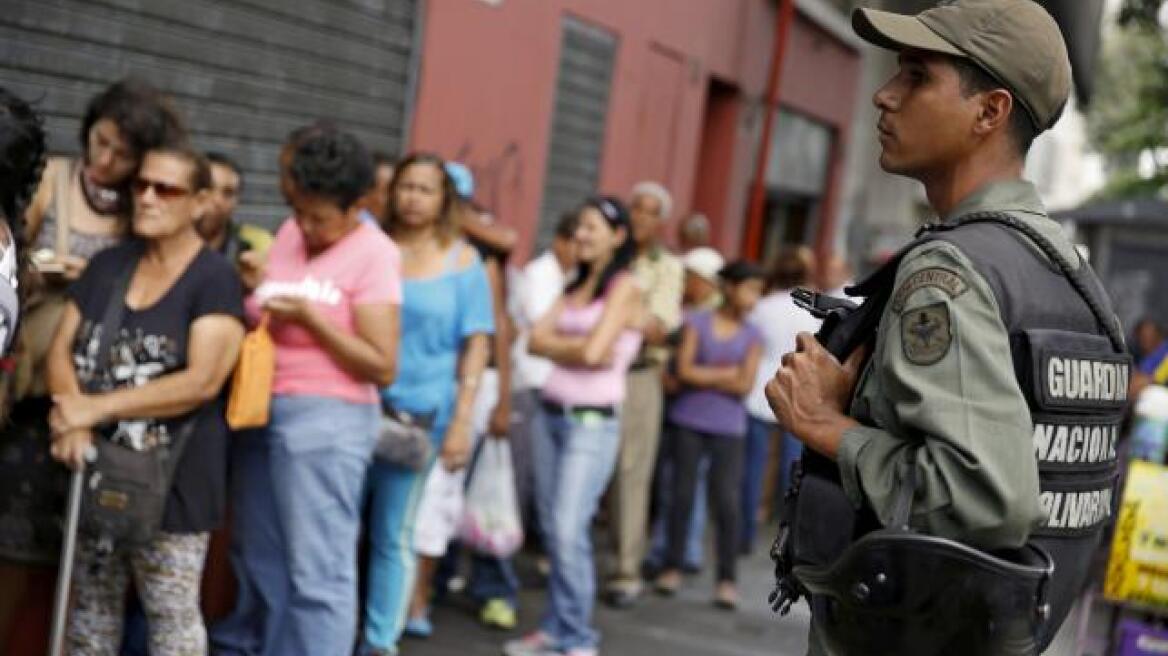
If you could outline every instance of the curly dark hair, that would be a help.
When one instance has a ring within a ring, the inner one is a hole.
[[[23,233],[23,221],[25,209],[37,186],[45,163],[46,137],[41,116],[37,114],[31,105],[5,88],[0,87],[0,214],[8,223],[15,238],[19,239]]]
[[[319,126],[314,131],[291,141],[293,149],[289,173],[296,188],[304,193],[328,199],[343,211],[347,211],[361,198],[373,183],[374,177],[373,161],[367,150],[356,137],[349,133],[329,126]]]
[[[81,123],[80,138],[83,152],[87,150],[89,134],[94,124],[103,119],[108,119],[114,122],[132,150],[133,157],[138,161],[148,150],[166,146],[186,146],[187,135],[183,122],[168,99],[154,87],[141,79],[130,77],[115,83],[90,101]]]

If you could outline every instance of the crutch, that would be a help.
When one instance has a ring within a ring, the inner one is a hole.
[[[63,656],[64,651],[65,626],[67,617],[79,522],[81,499],[86,467],[84,462],[81,468],[72,472],[66,508],[64,535],[55,596],[50,649],[50,656]],[[96,450],[90,446],[85,459],[86,463],[91,462],[96,458]]]

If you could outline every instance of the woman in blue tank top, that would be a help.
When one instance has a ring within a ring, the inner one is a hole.
[[[491,296],[485,269],[476,252],[459,239],[452,209],[455,192],[442,160],[434,155],[418,154],[406,158],[396,169],[391,185],[387,230],[402,252],[403,296],[398,374],[393,385],[381,392],[383,403],[414,414],[433,414],[432,440],[439,457],[435,465],[455,470],[466,466],[470,449],[471,412],[479,381],[487,361],[490,335],[494,330]],[[416,577],[433,577],[434,561],[426,559],[420,568],[413,547],[414,519],[428,469],[416,471],[376,460],[369,471],[370,504],[368,531],[371,549],[361,654],[396,654],[407,616]]]

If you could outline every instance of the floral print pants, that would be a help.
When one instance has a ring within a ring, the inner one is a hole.
[[[159,533],[150,544],[111,550],[101,548],[95,540],[79,540],[73,583],[74,602],[68,629],[68,653],[72,656],[117,656],[121,647],[127,586],[132,575],[147,618],[149,629],[149,649],[152,656],[204,656],[207,651],[207,637],[199,605],[200,585],[210,533],[182,534]]]

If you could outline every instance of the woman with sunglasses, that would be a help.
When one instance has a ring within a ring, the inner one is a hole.
[[[267,313],[277,353],[268,426],[236,435],[233,446],[233,494],[232,559],[239,588],[235,610],[213,630],[213,652],[218,656],[317,656],[350,654],[357,636],[357,551],[362,493],[379,426],[378,387],[390,384],[396,375],[401,291],[399,256],[396,246],[378,227],[362,220],[358,201],[373,182],[373,160],[354,136],[323,123],[293,131],[280,157],[282,188],[294,214],[279,230],[270,249],[262,280],[246,304],[252,321]]]
[[[210,170],[203,156],[189,149],[178,147],[147,151],[134,181],[133,238],[94,257],[72,288],[47,361],[52,402],[53,457],[75,469],[82,467],[85,451],[99,438],[136,450],[168,449],[176,465],[160,530],[145,546],[111,545],[99,535],[81,535],[73,583],[74,605],[67,632],[71,654],[114,654],[121,642],[125,591],[132,575],[147,615],[151,654],[204,654],[208,645],[199,605],[199,591],[209,534],[224,518],[228,434],[219,393],[235,363],[243,335],[241,290],[231,263],[205,247],[195,228],[196,214],[208,194]],[[120,325],[104,326],[109,304],[125,304]],[[111,297],[120,280],[128,280],[123,297]]]
[[[431,439],[440,460],[433,465],[453,473],[465,467],[469,459],[474,402],[488,358],[489,336],[494,330],[490,288],[484,266],[474,249],[458,237],[455,188],[442,160],[432,154],[414,154],[397,165],[390,190],[390,204],[386,229],[401,249],[403,282],[402,331],[399,378],[382,392],[382,403],[418,416],[433,416]],[[412,633],[427,634],[429,629],[424,607],[409,608],[415,580],[430,582],[437,564],[436,558],[417,559],[414,549],[414,521],[428,471],[413,471],[391,463],[376,461],[370,469],[370,560],[362,655],[393,655],[410,615]]]
[[[614,470],[620,437],[619,409],[625,395],[625,375],[641,344],[641,293],[628,270],[635,254],[628,211],[612,196],[588,200],[578,213],[576,236],[577,275],[550,311],[532,327],[529,352],[550,359],[555,366],[543,388],[543,400],[539,418],[546,426],[532,446],[535,466],[536,506],[551,562],[547,607],[538,630],[503,647],[506,656],[544,656],[555,652],[570,656],[596,656],[600,637],[591,624],[595,595],[595,569],[589,530],[599,500]]]
[[[47,461],[49,399],[45,371],[49,344],[65,310],[67,285],[78,278],[90,257],[120,241],[126,233],[131,211],[130,183],[145,152],[153,147],[184,142],[185,134],[179,118],[159,92],[143,82],[131,79],[116,83],[91,100],[82,119],[80,135],[81,158],[49,158],[21,223],[24,260],[30,261],[35,272],[22,278],[22,318],[10,354],[9,371],[0,378],[0,403],[9,409],[4,440],[30,442],[37,447],[20,450],[23,471],[17,492],[0,497],[0,515],[7,527],[19,523],[27,529],[11,531],[12,540],[0,540],[0,558],[8,562],[0,567],[0,629],[9,621],[38,625],[52,612],[48,603],[31,603],[26,591],[52,584],[56,559],[60,550],[60,512],[64,505],[64,485],[59,469],[37,465]],[[20,617],[7,621],[12,605],[20,606]]]

